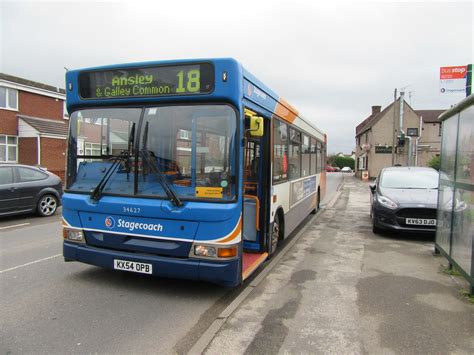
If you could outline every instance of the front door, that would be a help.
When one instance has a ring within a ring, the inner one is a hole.
[[[264,119],[264,137],[254,137],[247,133],[246,135],[244,155],[244,209],[243,213],[244,219],[243,227],[244,247],[244,251],[262,252],[266,251],[267,240],[268,208],[268,199],[270,186],[269,182],[269,124],[270,120]]]

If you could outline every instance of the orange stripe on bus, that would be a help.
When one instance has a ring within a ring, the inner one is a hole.
[[[285,120],[291,123],[293,123],[296,118],[298,115],[298,111],[292,106],[287,102],[284,99],[280,98],[275,110],[276,114]]]
[[[226,243],[234,239],[238,236],[241,231],[242,224],[242,220],[240,217],[238,224],[234,230],[229,237],[228,237],[223,240],[217,242],[219,243]]]

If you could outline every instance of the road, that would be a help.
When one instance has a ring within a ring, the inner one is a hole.
[[[64,263],[62,256],[61,218],[59,213],[51,218],[21,217],[0,219],[0,340],[0,353],[44,352],[48,353],[131,352],[138,353],[147,352],[182,353],[187,351],[220,313],[246,286],[229,289],[205,283],[155,278],[123,272],[114,272],[79,263]],[[342,174],[328,174],[326,202],[331,199],[342,179]]]

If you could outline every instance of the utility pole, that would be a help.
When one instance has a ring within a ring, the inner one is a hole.
[[[396,141],[396,123],[397,119],[396,104],[397,90],[395,87],[394,91],[394,95],[393,112],[393,122],[392,141],[392,166],[396,165],[395,164]]]

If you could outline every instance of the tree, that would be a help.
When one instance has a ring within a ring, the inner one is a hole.
[[[335,164],[340,168],[347,167],[345,166],[349,167],[354,170],[355,166],[355,161],[353,158],[349,157],[343,157],[339,156],[335,158]]]
[[[440,169],[441,161],[441,157],[439,155],[435,155],[430,161],[428,161],[427,165],[430,167],[439,171]]]
[[[327,164],[331,166],[336,166],[336,161],[335,163],[336,157],[336,155],[332,154],[327,157]]]

